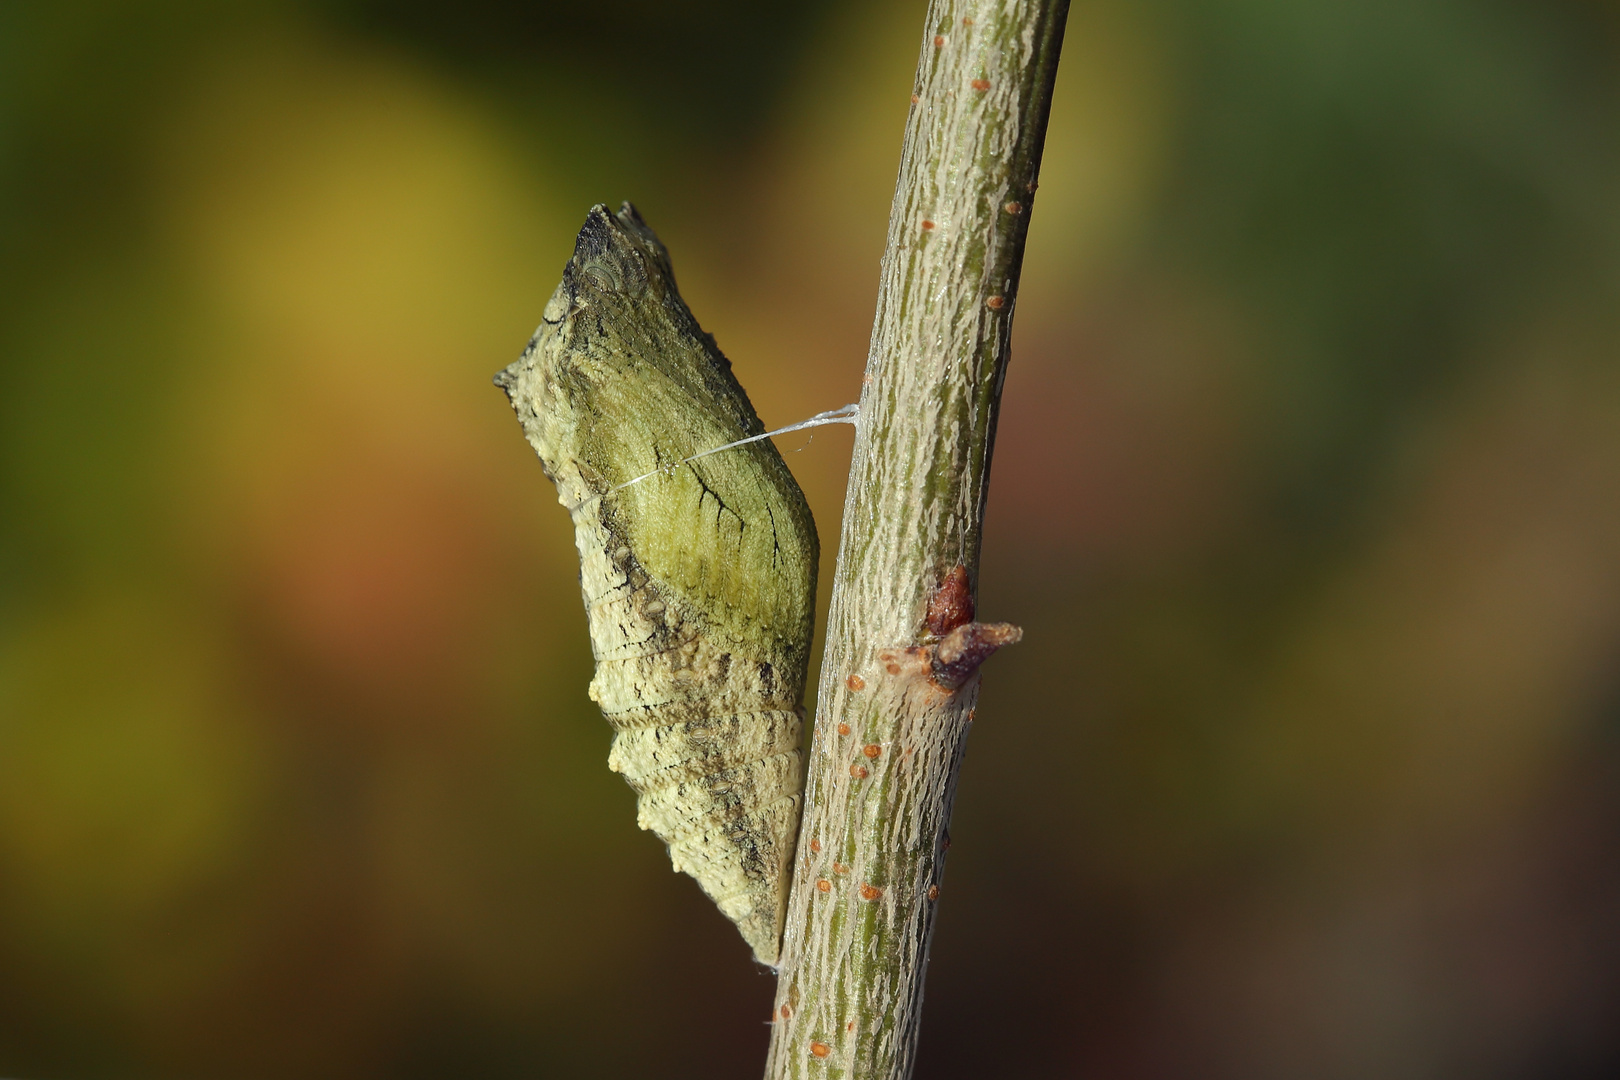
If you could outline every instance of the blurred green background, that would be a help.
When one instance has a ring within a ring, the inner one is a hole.
[[[773,426],[857,397],[923,2],[255,0],[67,0],[0,6],[0,1075],[41,1078],[751,1077],[761,1070],[773,981],[635,818],[632,793],[605,766],[609,731],[585,696],[590,663],[570,528],[491,376],[524,346],[590,203],[633,198],[670,247],[687,297]],[[962,781],[928,988],[920,1077],[1590,1078],[1620,1075],[1620,10],[1606,0],[1079,0],[1071,18],[1028,256],[992,488],[980,611],[1024,625],[1027,639],[991,664]],[[815,509],[830,562],[850,441],[837,427],[782,441]]]

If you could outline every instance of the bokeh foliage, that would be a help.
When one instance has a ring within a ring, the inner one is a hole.
[[[0,1074],[23,1076],[751,1076],[762,1063],[771,978],[635,820],[631,793],[604,768],[608,731],[583,694],[590,668],[569,529],[490,376],[523,346],[589,203],[634,198],[672,250],[684,291],[770,423],[788,423],[856,396],[922,4],[696,2],[622,4],[81,0],[0,10],[0,985]],[[1026,641],[991,664],[963,779],[930,979],[921,1074],[1122,1077],[1597,1077],[1620,1062],[1620,282],[1620,12],[1600,1],[1085,0],[1075,5],[1031,237],[992,487],[980,610],[1025,625]],[[836,535],[848,434],[783,442],[829,540]]]

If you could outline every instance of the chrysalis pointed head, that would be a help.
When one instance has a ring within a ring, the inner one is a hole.
[[[646,353],[644,338],[679,330],[692,320],[677,292],[667,251],[628,201],[614,214],[600,203],[590,209],[559,283],[542,312],[542,322],[520,358],[497,375],[494,382],[507,394],[547,467],[561,447],[561,432],[573,430],[572,413],[592,379],[624,362],[624,358]]]
[[[665,249],[631,204],[626,202],[616,214],[599,204],[592,208],[576,239],[575,251],[564,269],[563,279],[546,312],[547,321],[555,322],[584,308],[615,308],[639,305],[649,300],[658,305],[674,291],[673,272]]]

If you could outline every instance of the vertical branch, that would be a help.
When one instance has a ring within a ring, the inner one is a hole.
[[[892,212],[838,558],[806,797],[776,998],[768,1077],[904,1078],[914,1062],[928,944],[940,887],[950,803],[978,686],[977,667],[993,650],[1018,638],[1016,627],[973,622],[973,599],[989,465],[1025,240],[1068,0],[931,0]]]

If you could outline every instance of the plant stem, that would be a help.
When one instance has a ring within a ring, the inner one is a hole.
[[[905,1080],[914,1064],[927,953],[948,839],[945,832],[962,750],[978,689],[977,665],[999,646],[1018,639],[1017,628],[971,621],[987,480],[1023,252],[1068,0],[931,0],[893,206],[842,529],[800,838],[781,963],[767,1076]]]

